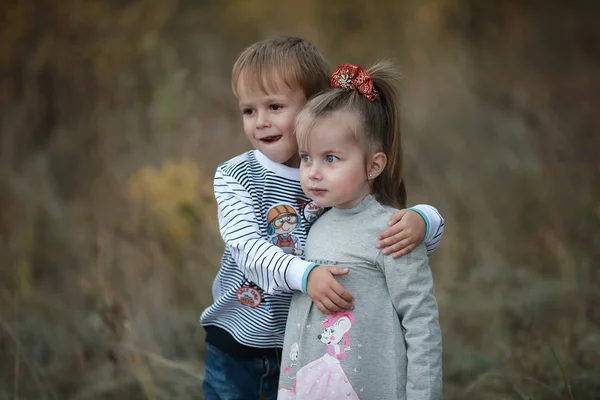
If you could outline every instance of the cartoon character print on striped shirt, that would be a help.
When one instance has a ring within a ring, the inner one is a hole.
[[[267,214],[268,233],[272,242],[275,246],[280,247],[285,253],[300,256],[305,253],[301,246],[300,238],[292,233],[295,230],[301,225],[301,217],[294,207],[289,204],[280,203],[275,205],[270,208]]]
[[[283,203],[276,204],[269,209],[267,216],[268,233],[274,245],[281,248],[285,253],[300,256],[304,254],[299,238],[291,232],[295,230],[301,225],[303,216],[307,222],[312,224],[323,212],[322,208],[312,201],[306,201],[302,199],[297,199],[301,213],[298,213],[292,205]]]

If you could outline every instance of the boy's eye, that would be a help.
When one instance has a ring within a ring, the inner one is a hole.
[[[271,107],[270,108],[275,111],[281,110],[282,106],[278,104],[273,104],[269,106]]]
[[[303,155],[299,156],[301,157],[301,161],[307,163],[311,162],[312,160],[310,156],[308,155],[303,154]]]
[[[242,113],[245,115],[252,115],[254,112],[254,110],[250,108],[246,108],[242,110]]]
[[[337,156],[331,155],[327,155],[325,160],[327,161],[325,162],[332,163],[340,160],[339,159]]]

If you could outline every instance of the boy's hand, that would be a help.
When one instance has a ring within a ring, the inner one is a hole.
[[[320,265],[312,269],[308,275],[307,284],[307,293],[320,311],[325,314],[331,314],[353,309],[353,298],[333,276],[344,275],[349,272],[348,268],[342,268],[330,266],[324,266]]]
[[[410,252],[423,241],[426,230],[426,224],[420,214],[412,210],[404,209],[398,211],[392,215],[387,229],[378,236],[379,242],[376,248],[383,249],[382,253],[387,255],[393,253],[392,258],[398,258]]]

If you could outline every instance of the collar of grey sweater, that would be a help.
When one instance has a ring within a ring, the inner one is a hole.
[[[369,194],[360,202],[352,208],[347,209],[345,208],[340,208],[334,207],[329,211],[332,215],[330,216],[336,218],[346,218],[350,216],[356,215],[372,207],[378,203],[376,199],[371,195]]]

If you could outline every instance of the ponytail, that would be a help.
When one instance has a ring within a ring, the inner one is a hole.
[[[379,107],[381,112],[372,120],[365,120],[365,125],[379,128],[372,131],[372,139],[379,139],[381,149],[387,157],[387,165],[379,176],[375,178],[371,190],[381,203],[398,208],[406,208],[407,196],[404,180],[404,160],[401,141],[400,108],[397,87],[399,80],[399,75],[391,63],[387,61],[382,61],[369,68],[368,71],[379,94],[378,100],[373,104]],[[377,122],[373,124],[378,118]]]

